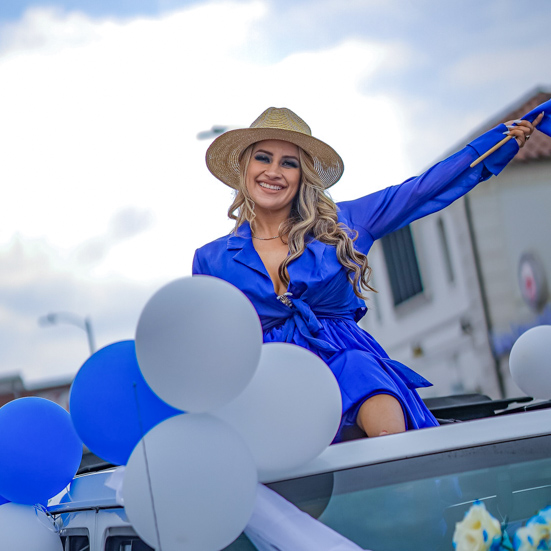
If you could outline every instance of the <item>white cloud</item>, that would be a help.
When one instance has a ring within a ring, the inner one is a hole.
[[[444,71],[443,77],[449,80],[452,86],[460,86],[467,89],[476,86],[490,85],[496,88],[506,87],[512,90],[513,97],[517,97],[526,91],[527,83],[531,84],[532,82],[546,83],[550,78],[549,70],[551,66],[546,58],[541,54],[551,49],[551,38],[547,38],[543,44],[536,44],[532,42],[526,45],[516,43],[503,45],[501,48],[467,55]],[[510,69],[514,68],[513,74]]]
[[[34,9],[4,34],[0,55],[3,84],[0,90],[0,147],[3,151],[0,178],[8,192],[0,206],[0,250],[7,273],[0,286],[12,305],[0,311],[0,327],[10,344],[2,370],[19,370],[31,377],[62,374],[76,370],[86,356],[85,338],[75,327],[37,328],[37,316],[62,309],[92,316],[99,329],[98,344],[103,345],[121,338],[132,338],[135,323],[146,298],[163,283],[189,273],[194,249],[232,229],[226,215],[232,192],[209,174],[203,161],[208,142],[196,140],[196,133],[217,124],[247,125],[270,105],[291,107],[313,127],[314,134],[334,146],[346,161],[345,177],[334,193],[336,199],[351,198],[395,182],[404,170],[398,107],[387,97],[362,95],[360,83],[397,57],[395,47],[359,39],[342,42],[333,47],[290,55],[276,62],[259,65],[242,54],[249,39],[262,40],[261,30],[267,23],[267,9],[261,1],[207,3],[156,18],[120,21],[102,20],[45,9]]]
[[[265,8],[261,2],[204,4],[155,19],[138,19],[124,22],[96,21],[79,14],[66,15],[52,10],[33,10],[9,34],[0,63],[6,85],[0,90],[1,144],[8,160],[0,168],[0,177],[12,190],[10,203],[2,206],[3,227],[0,240],[5,242],[17,229],[24,237],[40,237],[69,254],[83,243],[101,234],[117,211],[124,208],[149,209],[156,215],[154,228],[117,247],[96,274],[116,273],[145,280],[184,272],[183,257],[189,265],[193,248],[231,229],[225,218],[231,195],[209,175],[204,165],[205,142],[195,140],[196,133],[215,124],[248,125],[267,105],[288,105],[313,125],[316,134],[334,144],[347,163],[348,196],[384,186],[385,161],[400,151],[388,147],[400,134],[394,105],[385,97],[366,97],[358,91],[360,81],[394,57],[391,48],[355,39],[326,50],[294,54],[277,63],[259,66],[240,57],[237,51],[264,23]],[[369,174],[363,164],[366,150],[373,154]],[[400,160],[391,167],[400,172]]]
[[[38,319],[50,313],[68,312],[77,319],[91,318],[95,332],[96,342],[99,348],[117,340],[132,339],[141,309],[157,287],[133,280],[116,278],[101,278],[85,277],[45,242],[15,237],[8,245],[0,248],[0,264],[4,267],[0,273],[0,348],[2,352],[0,363],[0,374],[19,372],[28,380],[72,376],[87,358],[89,353],[86,335],[82,329],[70,324],[60,323],[54,326],[39,327]]]

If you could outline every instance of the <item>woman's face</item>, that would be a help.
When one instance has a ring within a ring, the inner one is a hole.
[[[299,161],[299,147],[288,142],[277,140],[264,140],[254,145],[246,176],[246,184],[250,197],[254,201],[256,215],[260,214],[263,210],[272,213],[280,212],[287,217],[290,213],[292,202],[298,191],[301,178],[301,171]]]

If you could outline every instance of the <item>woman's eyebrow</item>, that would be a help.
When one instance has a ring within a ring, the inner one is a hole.
[[[269,151],[261,149],[259,149],[254,152],[255,154],[260,152],[263,153],[273,156],[273,153]],[[298,157],[291,155],[283,155],[282,158],[293,159],[297,161],[299,160]]]

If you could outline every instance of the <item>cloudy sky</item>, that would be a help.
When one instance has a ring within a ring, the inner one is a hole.
[[[551,87],[551,3],[547,0],[450,0],[236,0],[232,1],[134,0],[10,0],[0,5],[0,252],[0,377],[20,373],[29,383],[72,376],[89,355],[85,332],[67,323],[42,328],[36,320],[49,312],[68,312],[81,319],[91,317],[98,347],[133,336],[139,313],[152,292],[173,279],[189,274],[195,248],[231,230],[226,213],[232,194],[205,169],[204,154],[210,142],[196,136],[214,125],[247,126],[268,106],[288,106],[308,122],[316,136],[332,144],[345,160],[345,175],[331,194],[335,200],[350,199],[398,182],[421,171],[443,152],[461,145],[465,136],[538,86]]]

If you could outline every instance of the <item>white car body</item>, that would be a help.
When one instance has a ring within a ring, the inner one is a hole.
[[[264,481],[267,485],[362,547],[373,551],[429,549],[451,549],[451,532],[473,500],[481,499],[499,520],[516,527],[542,507],[551,503],[551,409],[541,409],[452,424],[373,439],[359,439],[330,446],[315,460],[276,479]],[[141,551],[149,549],[136,535],[116,497],[115,491],[104,485],[113,469],[77,476],[61,502],[49,506],[58,523],[66,551]],[[237,551],[256,548],[242,535],[228,550]]]

